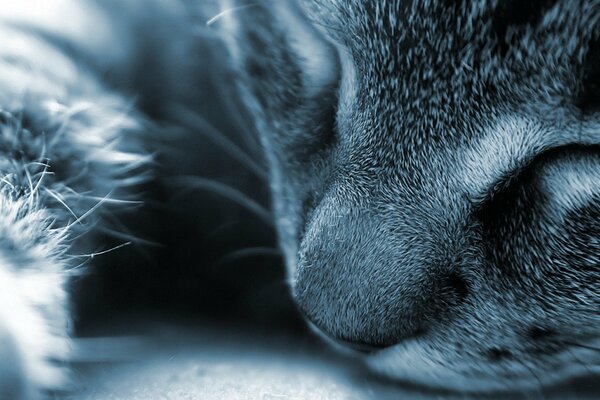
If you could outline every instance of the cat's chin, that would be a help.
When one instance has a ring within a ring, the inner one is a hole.
[[[416,338],[386,349],[371,353],[365,359],[367,366],[376,374],[398,384],[421,391],[476,394],[511,393],[525,394],[542,390],[559,393],[562,389],[570,390],[574,384],[582,385],[589,390],[599,390],[600,365],[582,363],[580,356],[585,358],[585,354],[578,354],[572,349],[564,353],[564,363],[550,371],[539,371],[528,361],[519,362],[518,360],[500,365],[494,365],[482,360],[454,359],[444,354],[444,350],[436,348],[420,338]]]

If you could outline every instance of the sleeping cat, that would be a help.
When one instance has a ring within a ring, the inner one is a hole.
[[[600,362],[600,18],[600,2],[593,0],[569,1],[480,1],[314,0],[286,1],[222,0],[222,14],[213,22],[223,33],[239,76],[239,85],[255,121],[269,164],[275,219],[293,293],[299,308],[316,329],[335,342],[360,351],[373,369],[389,377],[427,387],[441,387],[464,391],[510,390],[552,385],[575,377],[597,373]]]
[[[329,340],[359,354],[374,371],[400,382],[461,392],[520,391],[556,385],[577,377],[598,375],[600,330],[600,111],[600,3],[596,0],[515,1],[275,0],[220,0],[220,11],[212,2],[102,1],[61,0],[42,5],[23,0],[0,12],[5,40],[0,48],[0,156],[0,229],[3,233],[0,251],[0,392],[12,398],[32,398],[60,385],[68,352],[68,310],[64,288],[83,263],[100,261],[94,256],[114,248],[101,241],[104,233],[114,231],[115,213],[136,213],[135,204],[145,199],[138,186],[153,176],[153,125],[148,110],[156,117],[171,100],[191,104],[195,62],[232,64],[238,87],[259,134],[268,164],[276,226],[295,302],[314,329]],[[169,46],[175,36],[187,43],[206,40],[186,17],[195,6],[214,16],[208,26],[226,45],[230,59],[206,60],[186,47]],[[169,62],[189,58],[191,63]]]

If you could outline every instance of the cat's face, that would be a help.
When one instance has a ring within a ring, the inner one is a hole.
[[[367,351],[366,360],[377,370],[391,377],[431,386],[487,390],[548,385],[579,375],[598,373],[600,361],[600,217],[600,4],[596,1],[475,2],[363,0],[251,1],[225,2],[224,8],[237,7],[222,22],[228,31],[230,49],[241,74],[246,101],[254,114],[270,164],[276,221],[294,295],[302,312],[330,338]]]

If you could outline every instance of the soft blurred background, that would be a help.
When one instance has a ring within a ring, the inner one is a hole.
[[[135,36],[133,63],[104,66],[101,57],[98,63],[102,76],[113,87],[134,98],[148,119],[149,150],[155,153],[157,179],[140,188],[146,201],[132,213],[114,216],[114,231],[101,240],[108,249],[129,241],[133,243],[97,257],[84,275],[74,279],[73,297],[74,319],[73,392],[55,394],[59,397],[100,399],[199,398],[324,398],[363,398],[368,391],[352,390],[343,368],[353,369],[358,366],[332,351],[308,331],[291,300],[271,218],[267,169],[256,133],[235,91],[233,75],[217,31],[205,23],[219,11],[213,1],[190,2],[183,7],[177,2],[151,1],[143,5],[143,12],[135,13],[145,2],[108,0],[102,3],[120,34]]]
[[[79,324],[83,332],[109,316],[112,321],[118,315],[184,316],[188,319],[195,317],[218,321],[237,321],[250,324],[274,324],[281,329],[302,329],[289,297],[270,213],[267,170],[253,126],[234,92],[232,71],[228,67],[225,51],[216,31],[206,27],[207,5],[188,9],[190,25],[175,23],[180,17],[177,13],[172,24],[163,21],[159,26],[148,21],[140,21],[142,51],[131,71],[108,70],[105,77],[116,86],[133,96],[149,118],[150,150],[155,153],[157,180],[140,189],[147,200],[133,215],[121,216],[121,231],[135,235],[134,244],[103,256],[91,275],[80,279],[76,293],[82,294]],[[157,15],[149,12],[147,19]]]

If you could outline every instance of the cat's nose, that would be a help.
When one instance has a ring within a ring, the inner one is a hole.
[[[369,354],[390,346],[379,343],[371,343],[362,341],[348,340],[333,336],[327,331],[327,327],[322,327],[311,319],[311,316],[307,314],[303,314],[311,330],[327,342],[336,346],[340,346],[360,353]],[[389,345],[395,344],[393,343]]]
[[[452,252],[448,247],[450,240],[432,235],[426,235],[418,240],[405,234],[399,234],[398,226],[386,226],[389,222],[375,214],[356,209],[341,213],[332,207],[326,207],[336,213],[317,212],[313,223],[309,227],[301,244],[300,255],[293,285],[295,299],[302,312],[321,330],[330,337],[353,348],[367,352],[394,345],[428,331],[432,325],[444,320],[450,307],[459,306],[468,292],[468,285],[455,266],[456,262],[448,257]]]
[[[335,339],[337,343],[341,345],[351,349],[362,353],[369,354],[385,348],[397,343],[394,342],[388,345],[375,343],[369,343],[360,341],[360,342],[344,340],[340,339]]]

